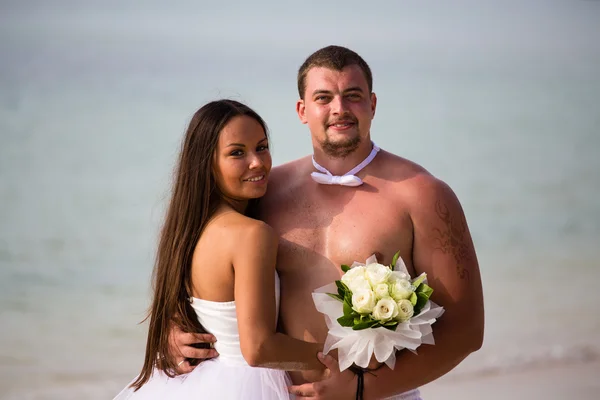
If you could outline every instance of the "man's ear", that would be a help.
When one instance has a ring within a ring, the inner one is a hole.
[[[375,92],[371,93],[371,104],[372,118],[374,118],[376,110],[377,98],[376,94],[374,93]]]
[[[300,120],[303,124],[306,124],[307,122],[305,111],[305,104],[303,99],[299,99],[296,104],[296,110]]]

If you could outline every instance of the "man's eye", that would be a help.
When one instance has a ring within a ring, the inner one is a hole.
[[[327,101],[328,99],[328,97],[326,96],[319,96],[315,98],[315,101],[324,102],[322,101]]]
[[[351,100],[360,100],[361,96],[358,94],[349,94],[347,97]]]

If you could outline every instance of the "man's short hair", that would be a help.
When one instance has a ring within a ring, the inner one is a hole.
[[[340,71],[344,68],[351,65],[358,65],[364,74],[367,81],[369,92],[372,92],[372,74],[370,68],[363,58],[353,51],[347,48],[340,46],[331,45],[320,49],[315,52],[308,57],[301,66],[298,72],[297,82],[299,95],[303,100],[306,88],[306,77],[310,69],[317,67],[322,67],[338,71]]]

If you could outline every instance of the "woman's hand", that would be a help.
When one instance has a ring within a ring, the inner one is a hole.
[[[319,354],[319,360],[323,363],[326,368],[323,376],[323,380],[304,384],[291,386],[288,388],[289,392],[297,396],[297,400],[307,399],[332,400],[341,400],[345,399],[352,400],[356,399],[357,380],[356,376],[352,371],[348,370],[341,372],[339,370],[339,365],[336,359],[329,355]]]

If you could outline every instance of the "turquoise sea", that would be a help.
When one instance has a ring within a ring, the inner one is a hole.
[[[146,309],[155,247],[174,162],[186,124],[194,111],[206,101],[227,96],[250,104],[265,118],[271,129],[274,164],[280,164],[310,153],[309,133],[295,115],[297,68],[312,51],[329,44],[343,44],[359,52],[370,64],[379,101],[371,136],[380,147],[416,161],[450,184],[461,200],[472,231],[481,266],[486,301],[486,330],[484,347],[458,367],[454,374],[474,377],[558,363],[583,363],[600,359],[600,320],[595,305],[600,302],[600,109],[600,1],[543,1],[370,2],[348,1],[338,4],[310,1],[292,5],[272,0],[238,4],[183,1],[167,3],[156,1],[0,1],[0,399],[108,399],[124,386],[140,369],[145,343],[145,325],[139,325]]]

